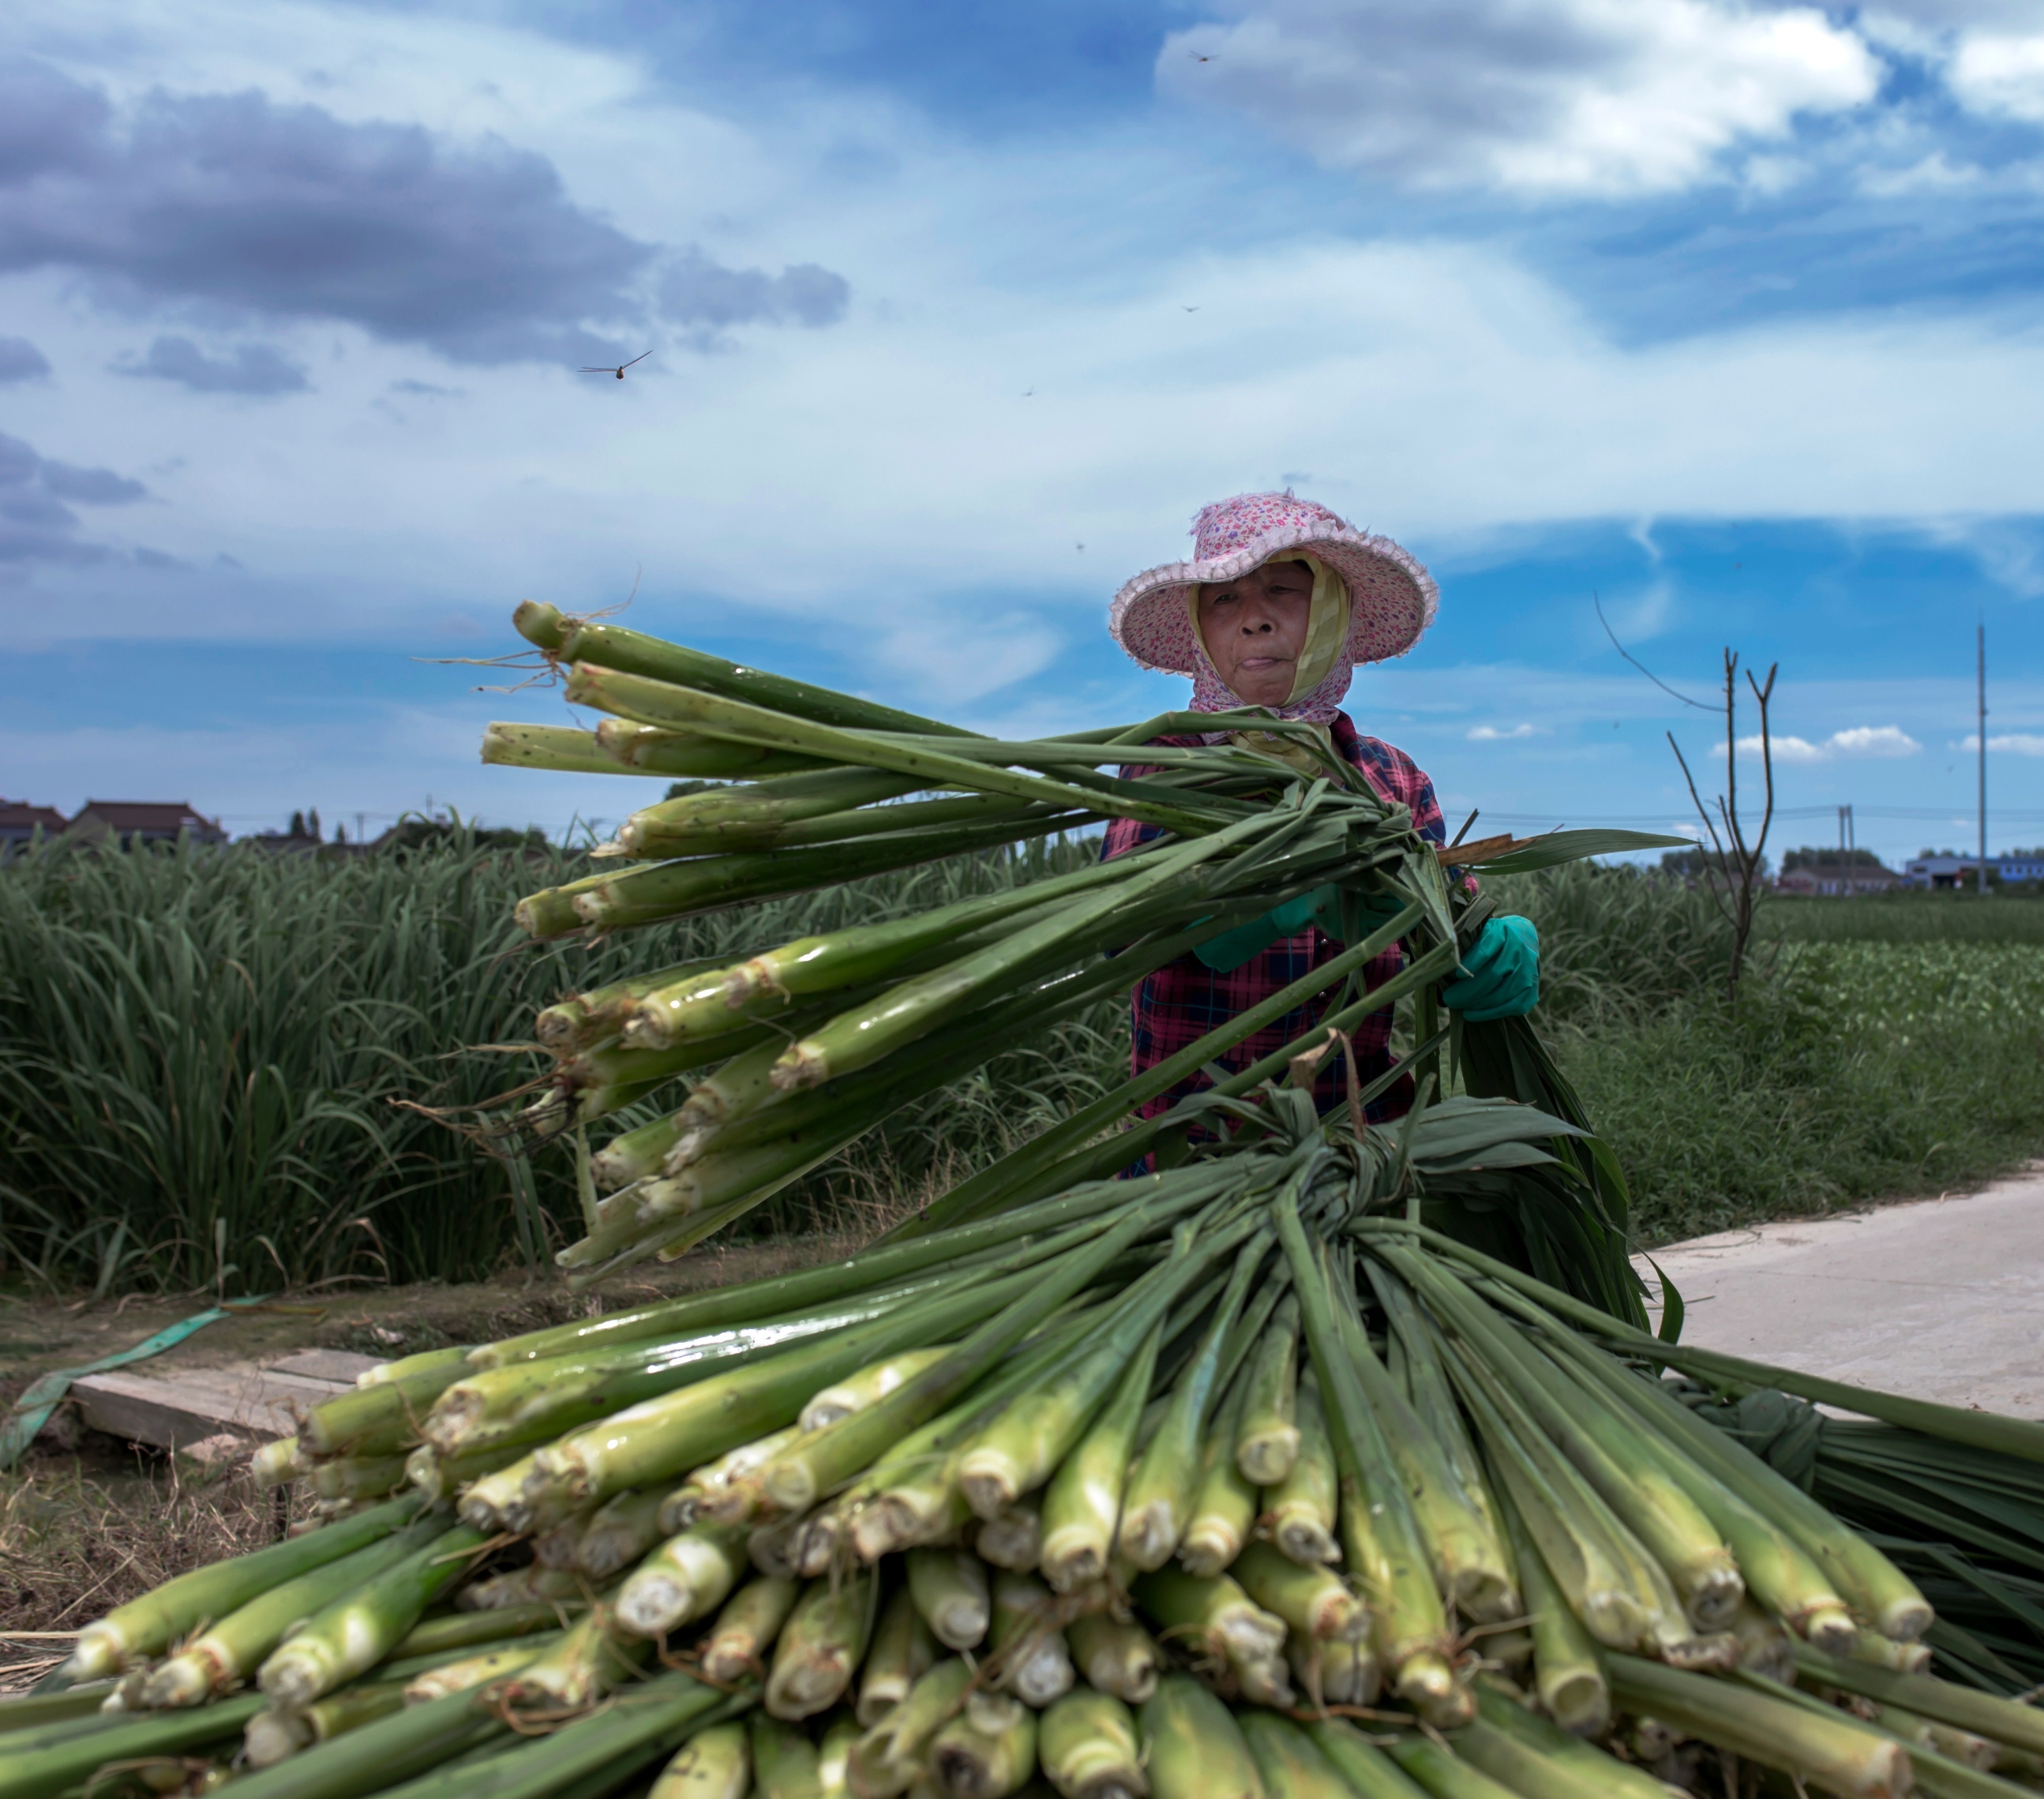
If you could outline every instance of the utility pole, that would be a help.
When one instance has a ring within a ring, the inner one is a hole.
[[[1986,708],[1984,681],[1984,618],[1977,628],[1979,865],[1977,890],[1982,898],[1988,895],[1987,767]]]

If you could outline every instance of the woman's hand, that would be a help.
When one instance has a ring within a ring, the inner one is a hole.
[[[1463,976],[1443,984],[1440,991],[1442,1003],[1472,1022],[1524,1015],[1534,1009],[1539,999],[1539,941],[1537,930],[1530,920],[1515,915],[1501,915],[1487,920],[1474,946],[1462,956]]]

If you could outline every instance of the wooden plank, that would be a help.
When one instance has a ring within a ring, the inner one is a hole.
[[[302,1408],[321,1402],[352,1388],[332,1382],[257,1369],[252,1364],[243,1364],[218,1368],[193,1367],[136,1378],[172,1382],[182,1390],[212,1394],[229,1406],[252,1401],[277,1400]]]
[[[125,1375],[118,1371],[84,1378],[73,1383],[71,1394],[79,1402],[81,1417],[89,1427],[162,1448],[182,1448],[229,1429],[252,1438],[288,1434],[294,1427],[287,1405],[256,1413],[216,1389],[197,1384],[186,1387],[173,1380]]]
[[[340,1390],[332,1383],[244,1368],[185,1370],[172,1375],[142,1375],[117,1371],[83,1378],[71,1387],[87,1426],[160,1448],[182,1448],[227,1431],[257,1440],[291,1434],[303,1408]]]
[[[272,1371],[333,1382],[346,1387],[354,1387],[360,1375],[385,1364],[383,1358],[355,1352],[331,1349],[313,1348],[298,1352],[267,1365]]]

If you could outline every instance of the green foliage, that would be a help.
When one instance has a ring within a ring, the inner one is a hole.
[[[1994,896],[1983,903],[1977,893],[1910,890],[1846,898],[1776,896],[1762,911],[1761,930],[1786,942],[1976,942],[2044,944],[2044,905],[2012,892]]]
[[[409,854],[426,848],[459,848],[528,851],[544,859],[552,854],[545,833],[534,827],[521,830],[509,828],[477,829],[462,821],[412,815],[402,819],[375,842],[378,853]],[[313,835],[317,836],[317,814],[312,814]]]
[[[220,1287],[230,1294],[355,1274],[410,1279],[474,1278],[501,1265],[518,1243],[509,1170],[444,1124],[397,1103],[471,1108],[540,1071],[543,1058],[501,1048],[528,1040],[534,1008],[649,963],[735,951],[1009,886],[1090,857],[1087,843],[976,856],[774,903],[720,913],[596,946],[529,945],[510,921],[517,897],[577,873],[578,859],[553,849],[494,850],[459,831],[394,857],[276,857],[186,846],[122,853],[53,845],[0,862],[0,1245],[6,1273],[91,1288]],[[954,1107],[928,1104],[902,1116],[861,1153],[905,1176],[993,1155],[1051,1107],[1080,1103],[1125,1064],[1125,1026],[1108,1006],[1035,1045],[1020,1045],[962,1085]],[[870,1193],[854,1164],[783,1198],[784,1225]],[[565,1155],[548,1151],[532,1164],[544,1229],[576,1215]]]
[[[1783,857],[1782,869],[1784,874],[1805,867],[1829,866],[1835,867],[1846,866],[1877,868],[1883,866],[1879,856],[1871,850],[1854,848],[1848,850],[1807,846],[1788,850]]]
[[[1623,1161],[1632,1184],[1639,1230],[1650,1243],[1711,1232],[1759,1219],[1963,1185],[2023,1161],[2044,1141],[2044,952],[2032,947],[1928,942],[1908,946],[1869,942],[1816,946],[1785,957],[1772,980],[1752,984],[1734,1013],[1711,995],[1680,1000],[1618,1026],[1593,1025],[1563,1038],[1559,1057]]]
[[[1721,985],[1731,932],[1708,891],[1641,869],[1577,863],[1528,876],[1494,877],[1484,884],[1504,909],[1532,919],[1541,936],[1542,1022],[1582,1024],[1631,1018]]]
[[[1727,933],[1707,892],[1637,870],[1576,866],[1496,884],[1503,904],[1535,919],[1543,937],[1543,1029],[1593,1122],[1626,1168],[1639,1234],[1648,1244],[1869,1199],[1958,1187],[2016,1165],[2044,1147],[2044,910],[2021,900],[1921,892],[1843,900],[1771,900],[1762,910],[1757,973],[1731,1011],[1719,992]]]
[[[1097,853],[1089,840],[953,861],[589,946],[527,944],[509,917],[517,896],[578,873],[578,858],[545,846],[492,848],[459,831],[390,856],[270,857],[191,846],[121,853],[52,845],[0,863],[0,1244],[6,1272],[68,1287],[215,1287],[234,1293],[342,1275],[472,1279],[513,1260],[520,1245],[509,1171],[448,1126],[392,1102],[473,1107],[540,1071],[538,1055],[479,1048],[524,1042],[536,1007],[651,961],[737,952],[855,921],[888,918],[1074,866]],[[1638,1229],[1650,1241],[1867,1198],[1961,1186],[2044,1148],[2044,905],[1942,893],[1768,903],[1759,972],[1731,1014],[1719,999],[1727,932],[1707,891],[1651,872],[1576,865],[1485,883],[1543,933],[1543,1031],[1631,1180]],[[764,1233],[874,1218],[956,1180],[1119,1080],[1128,1068],[1126,1007],[1108,1002],[909,1108],[749,1221]],[[530,1165],[548,1248],[575,1233],[566,1156],[547,1150]],[[605,1122],[620,1131],[654,1114],[644,1106]]]

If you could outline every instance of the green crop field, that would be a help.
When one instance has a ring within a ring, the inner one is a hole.
[[[521,1201],[509,1171],[460,1131],[475,1106],[531,1077],[545,1058],[527,1052],[536,1007],[635,965],[750,949],[1032,879],[1093,853],[1077,844],[971,857],[654,930],[655,943],[534,946],[511,922],[517,898],[580,871],[565,854],[508,853],[458,841],[400,856],[308,860],[242,850],[106,854],[58,846],[0,865],[0,1279],[105,1292],[133,1287],[249,1288],[366,1274],[401,1280],[474,1278],[551,1247],[576,1210],[566,1156],[541,1154],[537,1191]],[[845,1220],[885,1185],[916,1190],[986,1159],[1094,1093],[1126,1051],[1118,1014],[1105,1007],[995,1060],[936,1104],[908,1108],[841,1164],[755,1215],[763,1230]],[[443,1122],[398,1102],[444,1110]]]
[[[457,1126],[540,1064],[522,1052],[536,1007],[634,964],[747,948],[1028,878],[1093,853],[1083,841],[1015,857],[979,857],[664,929],[658,948],[527,945],[509,917],[518,896],[559,879],[569,857],[451,842],[395,857],[275,858],[245,850],[110,855],[57,848],[0,866],[0,1281],[88,1291],[311,1283],[340,1275],[463,1279],[541,1256],[574,1209],[563,1156],[541,1156],[536,1194]],[[1724,936],[1705,895],[1620,871],[1577,867],[1504,883],[1508,903],[1535,919],[1545,939],[1543,1025],[1632,1179],[1642,1234],[1651,1241],[1854,1200],[1957,1187],[2019,1163],[2044,1146],[2044,903],[2012,897],[1778,902],[1769,908],[1758,972],[1734,1010],[1719,995]],[[1120,1076],[1128,1053],[1124,1013],[1112,1004],[1009,1052],[938,1097],[916,1105],[750,1221],[768,1233],[855,1221],[962,1175]]]
[[[1558,906],[1569,883],[1518,896],[1524,911],[1573,926],[1557,949],[1587,942],[1592,952],[1566,968],[1569,1003],[1554,1018],[1558,1050],[1598,1124],[1617,1146],[1633,1187],[1642,1236],[1654,1243],[1864,1200],[1961,1189],[2044,1149],[2044,904],[2031,899],[1911,894],[1869,900],[1779,900],[1765,909],[1757,976],[1729,1009],[1707,979],[1680,992],[1650,989],[1612,958],[1631,955],[1627,930],[1595,931],[1594,906],[1650,884],[1602,870],[1570,876],[1590,897]],[[1663,891],[1650,907],[1694,919],[1702,965],[1721,967],[1705,895]]]

